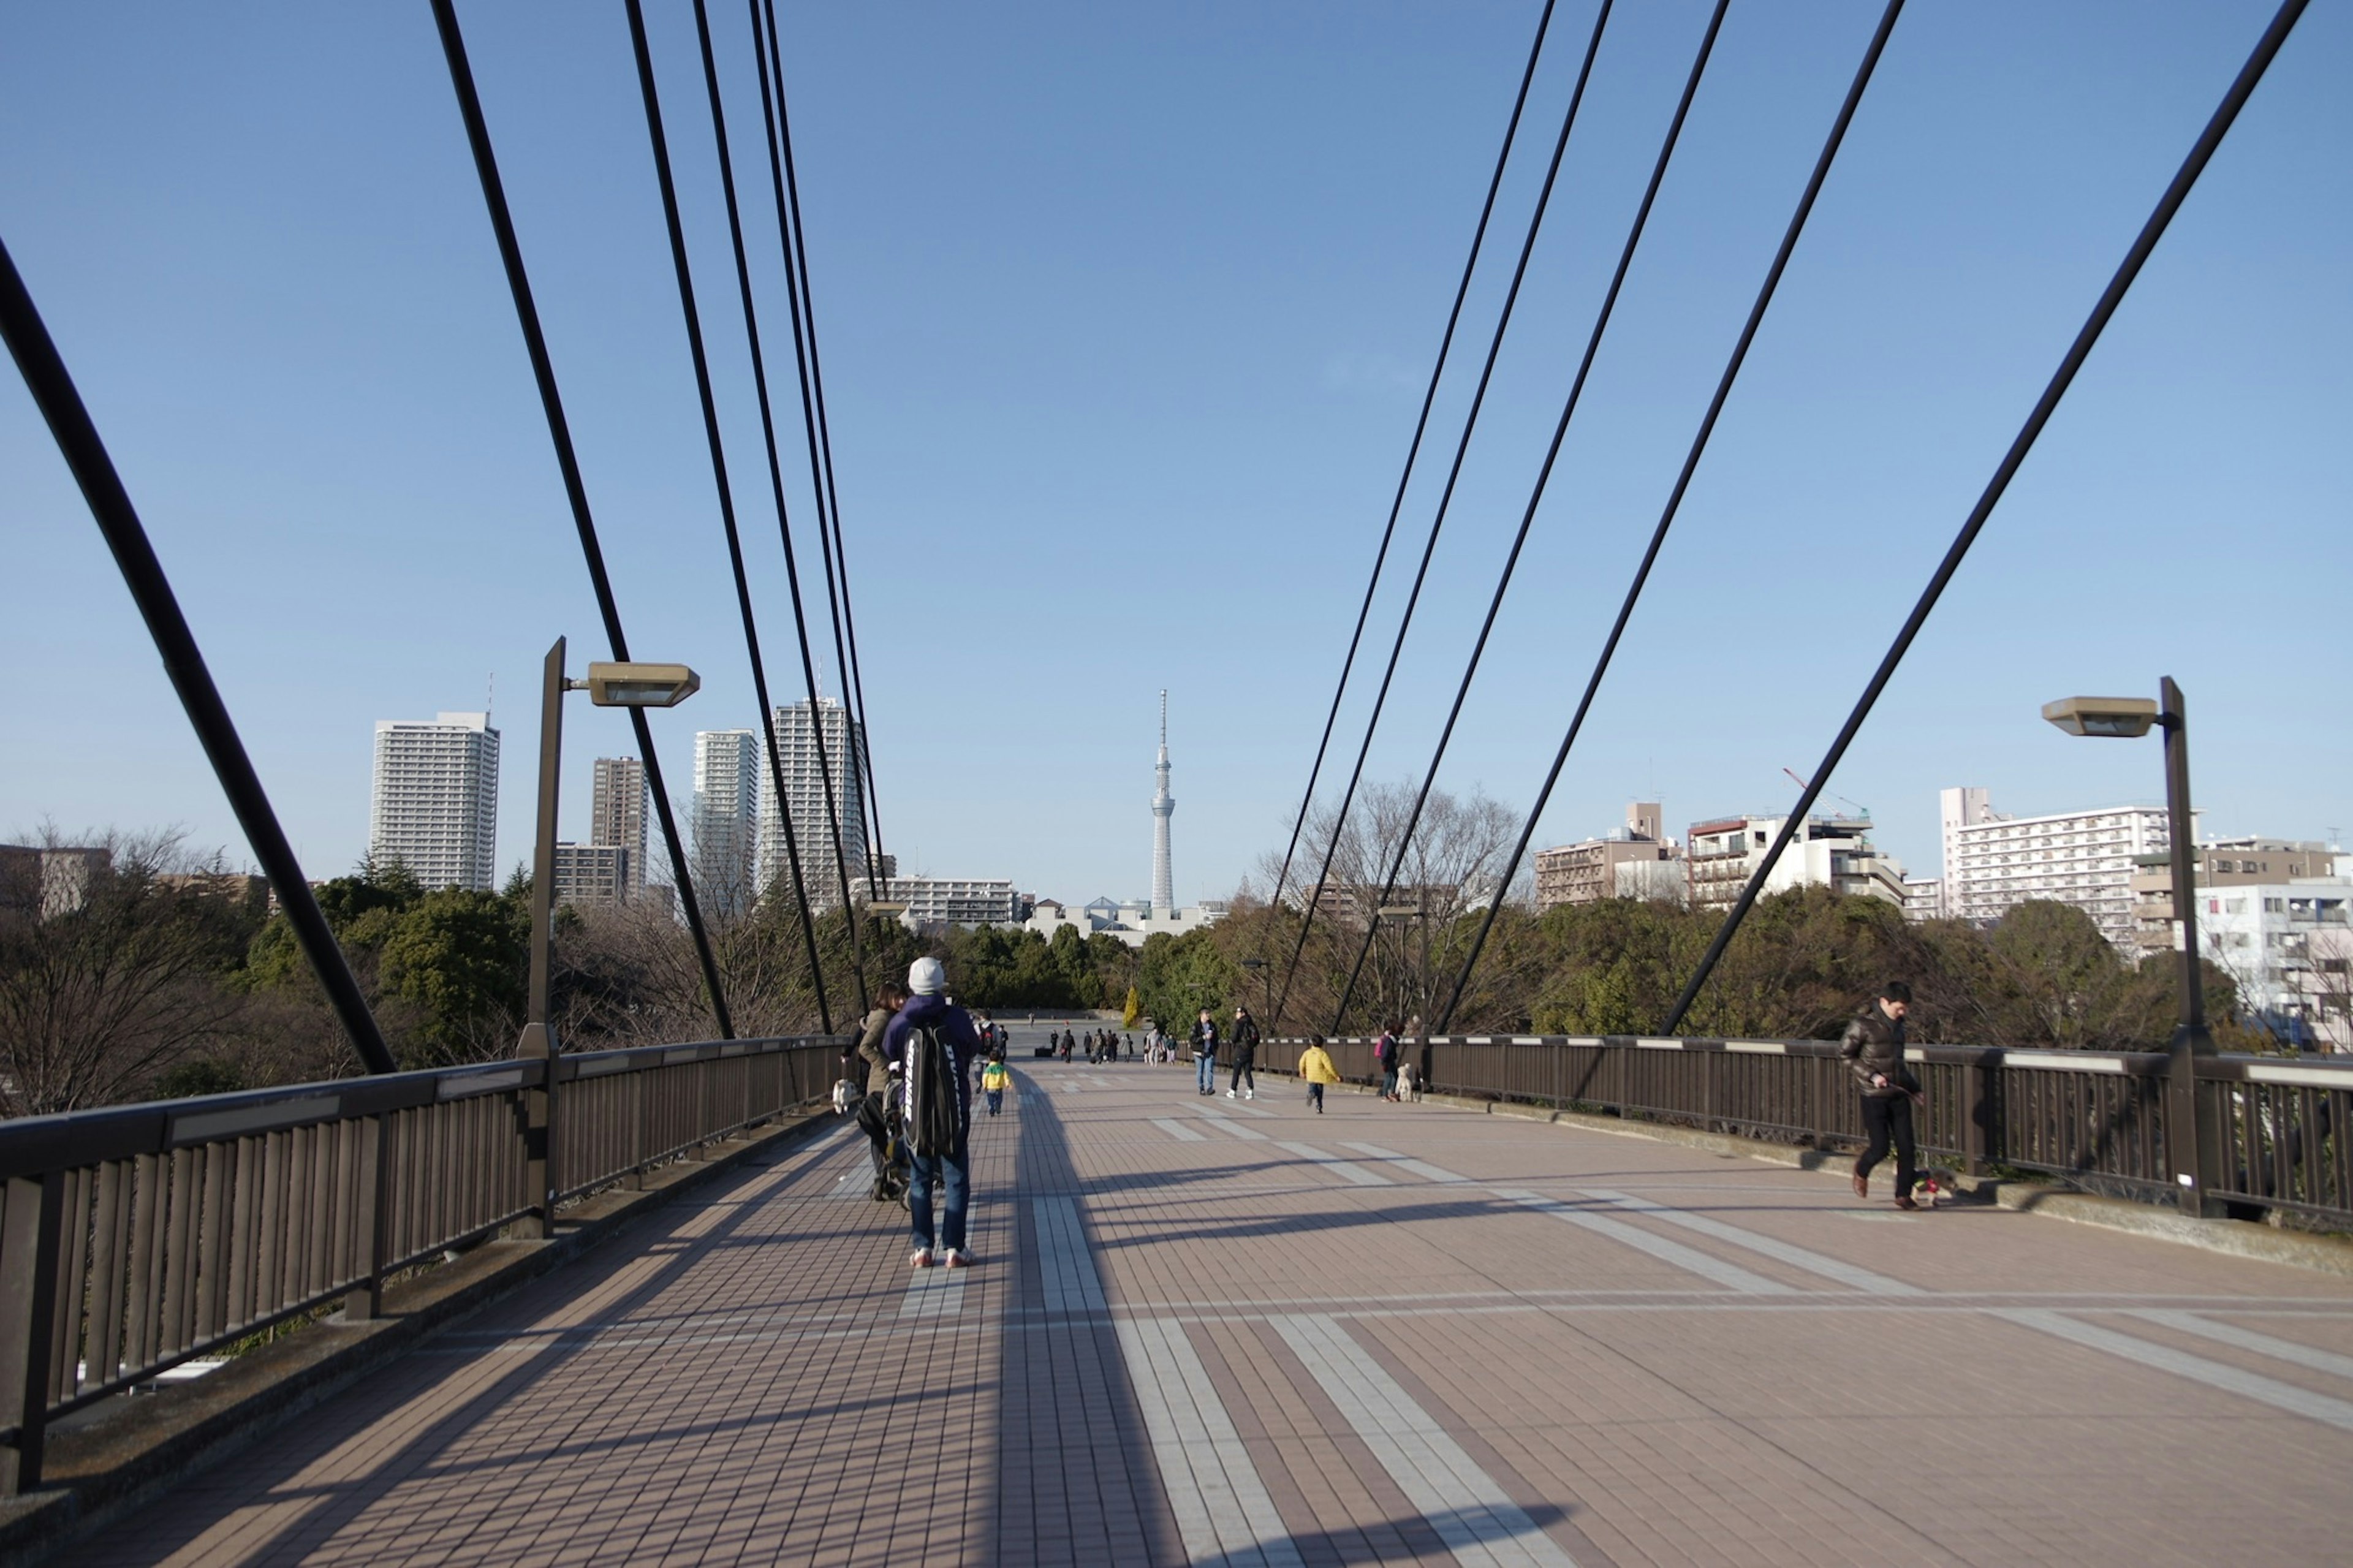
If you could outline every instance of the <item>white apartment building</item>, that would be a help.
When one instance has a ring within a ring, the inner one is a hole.
[[[1944,790],[1944,905],[1948,917],[1991,924],[2017,904],[2035,899],[2069,903],[2088,913],[2109,942],[2128,952],[2134,945],[2133,880],[2135,857],[2167,854],[2169,843],[2166,812],[2161,806],[2134,805],[2013,818],[1992,813],[1983,790]]]
[[[1879,853],[1867,838],[1870,818],[1816,816],[1810,817],[1787,848],[1760,891],[1761,896],[1805,886],[1828,886],[1843,894],[1881,898],[1902,908],[1906,901],[1902,864]],[[1789,817],[1783,816],[1746,816],[1694,823],[1687,832],[1684,858],[1692,908],[1705,910],[1729,910]]]
[[[1904,909],[1907,921],[1922,921],[1944,918],[1944,884],[1941,879],[1907,879],[1904,884]]]
[[[952,879],[923,877],[891,877],[884,883],[889,900],[907,905],[903,920],[915,926],[1015,924],[1022,918],[1018,892],[1010,879]]]
[[[843,886],[864,875],[867,848],[860,788],[863,734],[839,702],[820,698],[814,710],[807,701],[776,708],[770,716],[794,840],[812,908],[829,909],[839,905]],[[765,756],[756,767],[758,792],[758,888],[777,887],[789,897],[789,869],[779,805]],[[837,867],[827,788],[828,777],[841,837],[841,861]]]
[[[2237,988],[2237,1012],[2242,1020],[2269,1027],[2284,1043],[2343,1051],[2353,1048],[2353,879],[2311,878],[2200,889],[2197,899],[2200,953],[2231,977]]]
[[[593,776],[590,845],[622,847],[628,852],[622,896],[630,897],[642,890],[645,879],[647,849],[648,787],[643,762],[634,757],[596,758]]]
[[[758,775],[764,766],[758,732],[751,728],[701,731],[696,734],[692,835],[692,870],[699,904],[719,917],[747,914],[756,900],[756,866]]]
[[[379,866],[397,860],[427,889],[453,887],[490,891],[496,879],[495,847],[500,738],[485,712],[441,712],[432,722],[385,721],[375,723],[369,852]]]

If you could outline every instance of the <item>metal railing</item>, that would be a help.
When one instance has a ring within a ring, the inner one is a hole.
[[[635,1184],[649,1169],[829,1094],[844,1038],[797,1037],[574,1054],[497,1063],[0,1121],[0,1492],[14,1494],[38,1485],[46,1426],[59,1415],[151,1380],[165,1369],[341,1299],[348,1320],[374,1317],[387,1277],[505,1228],[542,1236],[557,1205],[607,1184]]]
[[[2185,1119],[2172,1110],[2172,1059],[2167,1053],[2034,1050],[1928,1046],[1906,1049],[1926,1093],[1916,1124],[1922,1154],[1978,1175],[1999,1168],[2046,1174],[2090,1191],[2167,1204],[2180,1202],[2183,1171],[2207,1170],[2201,1207],[2248,1218],[2272,1210],[2324,1226],[2353,1229],[2353,1064],[2232,1055],[2194,1058],[2194,1114]],[[1584,1110],[1825,1149],[1863,1142],[1859,1093],[1835,1041],[1467,1036],[1406,1043],[1425,1088],[1451,1095]],[[1364,1083],[1378,1079],[1370,1038],[1353,1037],[1324,1042],[1343,1077]],[[1270,1066],[1291,1071],[1303,1039],[1270,1042]]]

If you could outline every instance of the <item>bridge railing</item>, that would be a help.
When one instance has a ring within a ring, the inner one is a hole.
[[[56,1417],[142,1383],[174,1365],[341,1299],[348,1318],[374,1316],[388,1277],[509,1226],[542,1235],[556,1205],[610,1184],[635,1184],[649,1169],[827,1095],[839,1072],[839,1037],[791,1037],[718,1042],[576,1054],[464,1067],[0,1121],[0,1490],[12,1494],[38,1484],[44,1429]]]
[[[2170,1146],[2169,1058],[2165,1053],[2038,1050],[1926,1046],[1906,1050],[1926,1094],[1916,1127],[1923,1154],[1977,1175],[2000,1168],[2045,1174],[2110,1195],[2173,1203],[2190,1140],[2209,1145],[2207,1195],[2243,1215],[2270,1210],[2325,1226],[2353,1229],[2353,1062],[2222,1055],[2196,1061],[2195,1128],[2183,1128],[2184,1148]],[[1450,1095],[1577,1110],[1829,1149],[1859,1145],[1865,1137],[1856,1087],[1834,1041],[1472,1036],[1435,1037],[1406,1047],[1427,1089]],[[1326,1040],[1337,1069],[1354,1082],[1377,1079],[1370,1038]],[[1288,1071],[1303,1040],[1271,1041],[1269,1063]]]

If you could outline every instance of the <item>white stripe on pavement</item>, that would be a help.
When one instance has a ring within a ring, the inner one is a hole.
[[[1574,1560],[1550,1539],[1438,1422],[1329,1316],[1294,1315],[1272,1318],[1273,1325],[1411,1504],[1461,1563],[1486,1568],[1575,1568]]]
[[[1151,1320],[1121,1319],[1116,1325],[1119,1343],[1187,1557],[1191,1565],[1217,1564],[1223,1568],[1303,1568],[1303,1560],[1183,1327]]]
[[[1522,1205],[1617,1241],[1670,1265],[1698,1275],[1735,1291],[1757,1294],[1788,1294],[1793,1289],[1696,1250],[1609,1217],[1582,1210],[1542,1194],[1517,1189],[1492,1188],[1493,1195]]]
[[[1192,1128],[1172,1119],[1161,1118],[1149,1118],[1150,1123],[1165,1131],[1176,1140],[1187,1142],[1207,1142],[1205,1136]]]
[[[1382,1147],[1362,1142],[1347,1142],[1343,1146],[1393,1164],[1398,1168],[1433,1183],[1460,1184],[1469,1182],[1467,1178],[1436,1166]]]
[[[2211,1321],[2186,1311],[2158,1309],[2135,1310],[2130,1315],[2189,1334],[2195,1335],[2337,1377],[2353,1380],[2353,1357]]]
[[[1308,1144],[1272,1140],[1272,1146],[1303,1160],[1311,1162],[1356,1185],[1395,1185],[1390,1178],[1363,1164],[1339,1157]]]
[[[1031,1208],[1048,1311],[1099,1315],[1108,1310],[1099,1275],[1088,1249],[1075,1199],[1063,1195],[1033,1198]]]
[[[1923,1295],[1919,1288],[1816,1252],[1715,1219],[1635,1196],[1599,1189],[1579,1189],[1584,1195],[1704,1235],[1869,1293],[1887,1295]]]
[[[2052,1310],[2038,1309],[1995,1309],[1988,1315],[2215,1388],[2342,1429],[2353,1431],[2353,1402],[2316,1393],[2077,1320]]]
[[[1198,1114],[1218,1129],[1240,1140],[1254,1142],[1269,1142],[1268,1136],[1250,1127],[1234,1122],[1227,1119],[1219,1111],[1205,1108],[1197,1108]]]

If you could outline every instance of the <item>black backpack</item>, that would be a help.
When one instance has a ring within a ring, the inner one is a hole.
[[[911,1029],[906,1040],[907,1128],[914,1153],[929,1158],[947,1154],[954,1149],[959,1131],[958,1084],[951,1050],[935,1027],[919,1026]]]

